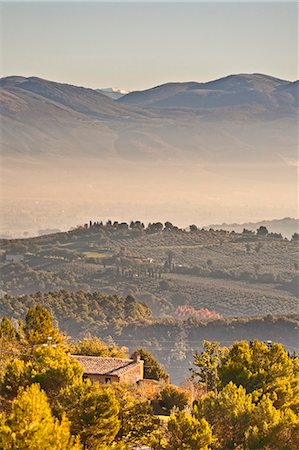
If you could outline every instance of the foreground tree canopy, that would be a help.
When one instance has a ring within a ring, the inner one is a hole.
[[[53,322],[51,314],[42,305],[36,305],[28,310],[24,321],[16,326],[5,316],[0,325],[1,356],[0,370],[0,448],[4,450],[80,450],[127,450],[145,445],[154,450],[202,450],[231,449],[298,450],[299,434],[299,356],[288,354],[282,345],[269,342],[236,342],[229,348],[223,348],[217,343],[203,342],[203,350],[195,353],[191,384],[184,388],[168,384],[168,375],[156,359],[145,349],[137,350],[145,363],[146,375],[153,380],[149,385],[141,386],[115,383],[108,386],[83,379],[83,369],[75,359],[70,357],[71,352],[101,356],[128,357],[126,349],[117,347],[114,342],[105,343],[97,338],[86,339],[69,344]]]

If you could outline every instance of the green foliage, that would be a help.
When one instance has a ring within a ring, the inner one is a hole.
[[[43,344],[49,342],[49,341],[54,344],[62,342],[62,337],[59,333],[58,329],[53,326],[53,319],[49,311],[44,307],[38,304],[34,307],[29,308],[25,320],[25,327],[24,329],[29,343],[34,345]]]
[[[66,386],[82,379],[83,373],[83,369],[75,359],[70,357],[62,347],[52,348],[54,347],[36,347],[31,354],[28,361],[28,355],[24,355],[24,359],[15,359],[8,363],[4,371],[1,387],[1,392],[7,396],[15,396],[19,386],[25,386],[33,383],[37,383],[46,391],[48,395],[53,396]]]
[[[73,292],[65,290],[45,293],[39,292],[35,294],[20,296],[4,296],[2,300],[2,309],[17,319],[23,319],[26,313],[27,308],[30,307],[26,321],[26,333],[32,344],[38,344],[47,342],[48,337],[52,337],[52,343],[58,342],[62,339],[58,334],[56,329],[53,325],[53,319],[49,312],[45,312],[45,308],[53,312],[54,317],[58,319],[61,330],[73,336],[80,336],[88,334],[96,335],[101,331],[110,329],[112,332],[116,326],[123,327],[126,323],[148,319],[151,314],[150,309],[144,304],[136,300],[130,296],[126,298],[115,295],[110,296],[99,292],[88,293],[83,291]]]
[[[127,350],[125,347],[119,348],[116,344],[108,345],[100,339],[95,337],[90,339],[84,338],[83,340],[74,342],[69,345],[69,350],[71,354],[78,355],[94,356],[109,357],[124,358],[128,358]]]
[[[299,427],[298,405],[299,401],[299,366],[298,357],[291,357],[281,345],[256,341],[249,344],[243,341],[236,343],[225,353],[217,364],[217,368],[220,378],[220,390],[219,394],[211,392],[200,399],[195,407],[195,413],[197,417],[207,419],[217,439],[218,446],[223,449],[243,448],[272,450],[277,449],[293,450],[297,448],[295,443],[294,436],[298,437]]]
[[[137,356],[139,353],[141,360],[145,361],[144,362],[144,378],[158,380],[168,380],[168,375],[163,368],[150,352],[144,349],[140,348],[141,349],[138,349],[133,353],[131,357],[134,358],[136,354]]]
[[[188,406],[191,402],[191,397],[190,393],[183,389],[173,385],[167,385],[158,393],[156,397],[153,401],[155,407],[155,411],[159,414],[170,414],[171,410],[175,408],[179,410],[182,410]]]
[[[168,425],[168,436],[169,442],[167,446],[167,450],[178,450],[178,445],[181,450],[208,450],[213,442],[213,438],[212,431],[207,421],[204,419],[199,420],[185,411],[181,411],[171,416]]]
[[[250,425],[245,433],[245,437],[246,443],[249,449],[259,449],[268,446],[271,442],[273,436],[273,432],[277,429],[281,419],[281,415],[280,411],[275,408],[272,401],[267,396],[263,396],[261,400],[258,404],[253,410],[249,421]]]
[[[83,370],[79,363],[68,355],[63,348],[59,347],[55,348],[51,347],[37,347],[33,352],[31,360],[27,365],[27,366],[30,371],[30,382],[39,383],[41,386],[48,394],[53,395],[65,387],[81,380],[83,375]]]
[[[111,444],[119,430],[120,422],[118,417],[119,411],[119,404],[112,389],[104,388],[97,383],[92,384],[88,379],[84,382],[78,382],[67,386],[61,391],[56,408],[61,415],[65,411],[71,423],[71,433],[80,435],[81,440],[86,448],[97,449],[102,449],[101,445]]]
[[[7,316],[4,316],[1,321],[0,326],[0,338],[1,340],[5,340],[8,342],[12,342],[16,341],[18,336],[16,331],[12,323]]]
[[[232,449],[242,444],[244,438],[244,434],[248,427],[249,419],[253,409],[252,397],[246,393],[246,389],[241,386],[238,387],[231,382],[220,391],[217,398],[213,392],[204,397],[199,401],[196,409],[198,418],[206,418],[210,425],[212,426],[213,432],[217,438],[220,448],[225,449]]]
[[[1,386],[1,393],[6,396],[11,397],[16,396],[18,391],[19,387],[28,384],[28,373],[26,369],[26,365],[24,361],[19,359],[14,359],[6,365],[3,375]]]
[[[119,412],[120,428],[117,435],[117,441],[126,443],[129,447],[148,443],[150,436],[159,428],[159,419],[154,414],[153,409],[150,403],[138,390],[138,388],[121,383],[113,383],[111,387],[115,393],[119,403]]]
[[[256,405],[253,394],[247,394],[245,389],[241,386],[238,387],[231,382],[222,389],[216,398],[213,392],[202,398],[194,408],[195,414],[198,418],[206,418],[213,430],[219,448],[224,449],[244,448],[255,450],[261,449],[274,450],[296,450],[298,441],[299,429],[299,417],[289,408],[282,410],[275,408],[272,401],[269,396],[264,395]]]
[[[18,356],[21,346],[19,333],[17,332],[12,323],[5,315],[1,320],[0,327],[0,374],[7,362],[8,362],[13,358]]]
[[[67,419],[63,416],[60,422],[52,416],[45,392],[41,391],[38,385],[34,384],[24,390],[22,388],[12,404],[12,409],[11,414],[6,418],[4,414],[0,415],[0,449],[6,450],[80,450],[81,446],[78,440],[76,442],[70,434],[69,423]]]
[[[299,411],[298,407],[299,401],[299,371],[298,358],[291,358],[281,344],[266,344],[262,342],[255,341],[250,344],[244,341],[236,343],[232,346],[227,354],[222,360],[219,372],[222,385],[224,386],[231,381],[237,385],[241,385],[245,387],[248,393],[256,391],[271,394],[275,405],[279,407],[292,405]]]
[[[140,399],[136,399],[125,404],[120,399],[120,411],[121,427],[118,434],[118,438],[123,440],[124,442],[138,444],[147,444],[152,434],[158,427],[159,423],[159,419],[154,415],[152,407],[147,400]]]
[[[220,347],[220,344],[217,342],[211,342],[204,340],[203,343],[203,351],[199,353],[197,351],[194,355],[194,364],[196,367],[196,369],[192,369],[192,377],[199,377],[199,382],[204,383],[206,391],[207,392],[210,390],[217,390],[219,378],[218,371],[221,356],[225,353],[226,349]]]

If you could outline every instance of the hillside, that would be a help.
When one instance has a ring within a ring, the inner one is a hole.
[[[59,289],[83,290],[92,292],[99,290],[109,294],[132,295],[148,305],[156,317],[175,316],[179,306],[189,306],[197,310],[207,309],[225,317],[266,315],[274,313],[278,315],[299,314],[297,279],[298,273],[298,241],[290,241],[283,239],[278,235],[258,236],[254,234],[238,234],[226,232],[206,231],[187,232],[182,230],[149,231],[130,228],[125,224],[106,227],[94,224],[89,228],[79,228],[73,231],[29,239],[9,240],[1,240],[2,257],[0,289],[9,294],[28,294],[38,291],[51,291]],[[25,260],[9,263],[5,262],[5,254],[22,254]]]

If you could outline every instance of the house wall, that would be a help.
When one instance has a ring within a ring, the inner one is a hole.
[[[119,377],[114,375],[112,376],[105,375],[87,374],[89,375],[84,374],[84,379],[88,378],[89,380],[90,378],[91,382],[98,382],[102,384],[106,384],[118,382],[120,381]]]
[[[131,368],[123,374],[122,373],[119,377],[121,382],[122,381],[128,383],[136,383],[141,380],[143,379],[144,373],[144,363],[145,362],[141,361],[140,362]]]

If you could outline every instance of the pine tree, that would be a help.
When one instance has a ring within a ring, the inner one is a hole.
[[[0,339],[2,339],[7,341],[11,343],[16,340],[17,340],[17,333],[12,323],[8,317],[6,316],[4,316],[1,321],[0,328]]]
[[[30,383],[39,383],[42,388],[46,391],[48,395],[54,395],[67,386],[71,385],[82,380],[83,374],[83,369],[79,363],[73,358],[72,358],[65,352],[63,347],[56,347],[58,348],[40,346],[35,348],[31,356],[31,360],[27,365],[27,370],[29,373]]]
[[[50,407],[47,401],[46,395],[36,383],[24,390],[21,388],[16,399],[13,401],[11,413],[7,419],[3,413],[0,417],[0,449],[6,450],[80,450],[81,446],[78,440],[75,441],[70,434],[69,423],[67,419],[63,416],[60,422],[52,416]]]
[[[211,428],[205,419],[197,419],[184,410],[170,416],[170,419],[168,423],[168,434],[169,442],[166,450],[177,450],[179,445],[180,450],[208,450],[213,442],[214,441]]]
[[[213,432],[218,440],[220,448],[229,449],[238,448],[237,446],[242,444],[244,440],[244,434],[247,430],[250,423],[250,419],[254,406],[251,395],[247,394],[245,389],[241,386],[238,387],[231,382],[221,390],[217,397],[212,392],[199,400],[196,414],[198,418],[205,418],[213,429]]]
[[[119,404],[113,391],[103,387],[97,383],[92,384],[89,379],[84,382],[79,382],[67,387],[61,391],[58,401],[58,411],[61,415],[65,411],[71,422],[71,430],[73,434],[79,434],[82,442],[88,448],[95,449],[100,448],[100,445],[108,444],[112,443],[119,430],[120,423],[118,418],[119,410]]]
[[[24,327],[25,334],[29,343],[33,345],[44,344],[56,344],[62,342],[62,335],[60,335],[58,329],[54,327],[53,323],[53,319],[50,313],[47,309],[40,305],[35,305],[37,306],[29,308],[25,320],[25,329]]]
[[[165,380],[167,381],[169,377],[165,370],[163,368],[150,352],[147,350],[141,348],[137,350],[132,354],[131,358],[135,358],[135,355],[139,355],[142,361],[143,359],[144,363],[144,378],[148,379],[161,380],[159,379]]]
[[[221,348],[219,343],[215,342],[203,341],[203,351],[199,353],[197,351],[194,355],[194,364],[197,369],[192,369],[192,377],[199,377],[199,382],[204,384],[206,392],[213,389],[216,394],[217,390],[219,378],[218,371],[220,361],[222,356],[226,350],[225,348]]]

